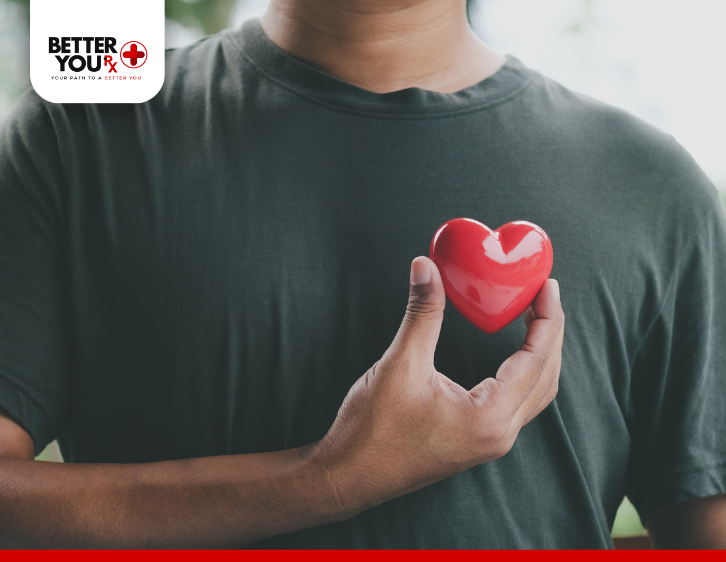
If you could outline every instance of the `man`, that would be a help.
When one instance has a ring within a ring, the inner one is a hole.
[[[726,288],[726,224],[711,183],[674,139],[615,108],[577,94],[481,44],[467,26],[464,0],[352,1],[276,0],[263,19],[168,53],[166,85],[152,101],[138,105],[52,105],[29,92],[4,128],[0,146],[0,402],[5,412],[0,432],[0,540],[4,545],[201,547],[434,548],[610,548],[610,526],[625,492],[635,502],[657,546],[725,547],[726,415]],[[555,251],[553,274],[522,321],[487,336],[447,309],[439,272],[424,254],[438,225],[462,215],[496,227],[512,220],[531,220],[549,232]],[[58,435],[68,465],[32,463],[32,457]],[[402,324],[405,273],[410,262],[409,304]]]

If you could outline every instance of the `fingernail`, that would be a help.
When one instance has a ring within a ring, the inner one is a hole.
[[[413,285],[424,285],[430,283],[432,273],[430,265],[422,260],[413,260],[411,267],[411,271],[410,280]]]
[[[553,279],[554,283],[553,293],[557,301],[560,301],[560,292],[559,285],[558,281]]]

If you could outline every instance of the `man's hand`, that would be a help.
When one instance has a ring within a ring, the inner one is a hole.
[[[306,447],[279,452],[213,457],[142,464],[65,464],[32,462],[32,440],[10,417],[0,415],[0,455],[13,458],[0,458],[0,547],[119,547],[214,548],[243,546],[265,538],[347,518],[365,509],[507,453],[521,428],[551,402],[557,391],[564,323],[556,281],[547,281],[526,316],[527,332],[524,345],[500,367],[496,379],[486,379],[468,392],[434,369],[433,361],[446,299],[437,267],[427,258],[417,258],[412,265],[409,303],[401,328],[387,352],[350,390],[331,429],[321,441]]]
[[[308,452],[310,459],[326,470],[341,512],[352,514],[480,464],[499,458],[508,452],[522,427],[546,407],[557,394],[565,316],[561,308],[557,281],[547,280],[525,317],[528,328],[523,347],[501,365],[496,378],[487,378],[471,390],[465,389],[434,369],[434,355],[444,314],[445,292],[438,269],[430,259],[419,257],[412,264],[409,302],[405,316],[395,340],[380,360],[356,382],[341,407],[336,421],[325,437]]]

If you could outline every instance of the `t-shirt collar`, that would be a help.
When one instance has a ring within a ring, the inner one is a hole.
[[[409,118],[438,118],[487,108],[507,100],[526,88],[540,75],[527,67],[516,57],[508,54],[502,67],[491,76],[472,86],[453,93],[441,93],[413,87],[389,93],[378,93],[367,90],[341,80],[314,68],[285,52],[269,39],[262,29],[259,19],[246,20],[241,27],[227,35],[248,61],[260,72],[283,87],[301,96],[334,109],[357,113],[377,114],[381,116]]]

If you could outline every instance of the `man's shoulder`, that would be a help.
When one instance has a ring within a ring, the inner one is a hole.
[[[539,105],[539,119],[548,121],[553,126],[571,137],[572,141],[583,147],[589,146],[607,150],[617,154],[631,154],[660,162],[664,159],[669,160],[674,157],[681,160],[688,154],[673,136],[624,109],[597,99],[586,94],[575,91],[552,79],[543,76],[535,93],[535,103]]]
[[[530,98],[535,126],[544,127],[560,149],[572,151],[578,162],[583,162],[603,180],[620,184],[620,189],[629,191],[629,196],[634,196],[633,190],[637,190],[646,200],[663,204],[669,202],[677,209],[692,208],[697,214],[713,206],[718,200],[717,190],[691,155],[672,135],[623,109],[570,89],[551,78],[542,77]]]
[[[235,31],[230,29],[202,38],[195,42],[182,47],[167,49],[165,53],[165,81],[161,94],[167,90],[179,87],[183,84],[187,88],[204,87],[212,81],[218,82],[230,73],[234,73],[242,64],[241,52],[233,38]]]

